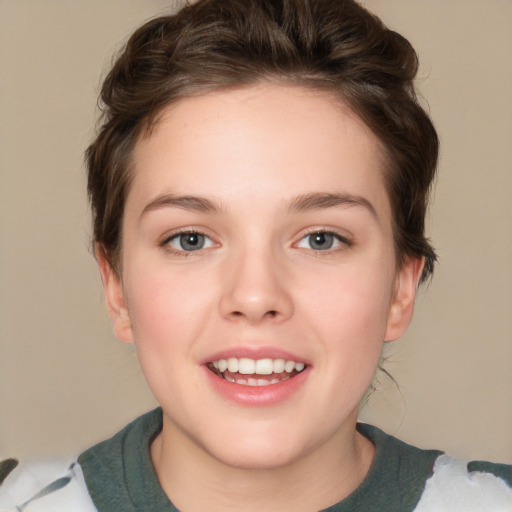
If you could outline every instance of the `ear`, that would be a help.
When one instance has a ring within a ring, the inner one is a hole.
[[[385,341],[392,341],[401,337],[404,333],[409,325],[413,315],[416,292],[423,268],[424,262],[424,258],[409,258],[398,273],[396,277],[395,289],[389,311]]]
[[[129,343],[133,342],[133,335],[131,319],[128,308],[126,304],[122,280],[114,270],[107,258],[105,252],[102,247],[98,246],[95,249],[96,256],[103,285],[108,308],[112,321],[114,333],[119,340]]]

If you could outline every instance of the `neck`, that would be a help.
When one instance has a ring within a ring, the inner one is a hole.
[[[160,484],[169,498],[178,509],[187,512],[197,512],[207,510],[214,512],[244,511],[249,512],[293,510],[305,512],[316,511],[330,506],[342,500],[357,488],[366,476],[374,456],[374,448],[371,442],[356,432],[354,420],[349,429],[338,431],[325,443],[294,461],[276,468],[254,469],[233,467],[212,456],[176,429],[166,424],[164,416],[164,428],[151,445],[151,456]]]

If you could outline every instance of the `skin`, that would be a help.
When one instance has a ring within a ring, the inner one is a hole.
[[[372,462],[374,447],[355,431],[359,403],[375,372],[384,340],[396,339],[405,331],[412,315],[415,292],[422,266],[421,260],[407,259],[402,269],[396,269],[390,206],[382,175],[382,146],[368,127],[347,107],[329,95],[296,87],[263,84],[184,99],[166,110],[154,131],[137,143],[134,156],[134,180],[127,198],[122,227],[122,274],[118,277],[98,250],[100,268],[116,335],[123,341],[135,343],[144,374],[164,413],[163,429],[151,446],[151,456],[162,487],[179,510],[319,510],[344,498],[362,482]],[[219,351],[241,350],[285,350],[308,365],[302,384],[285,399],[269,405],[251,405],[230,400],[212,388],[205,364]],[[207,236],[202,250],[185,252],[180,245],[179,230],[198,231]],[[334,232],[337,237],[329,250],[318,250],[311,245],[310,231]],[[305,195],[318,199],[318,194],[339,194],[338,200],[301,202]],[[195,195],[201,200],[175,200]]]

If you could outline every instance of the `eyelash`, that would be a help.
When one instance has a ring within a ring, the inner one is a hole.
[[[302,241],[313,235],[325,235],[332,236],[340,245],[340,247],[329,248],[325,249],[320,249],[316,250],[312,248],[304,248],[317,253],[331,253],[344,250],[344,249],[352,247],[353,241],[347,237],[340,234],[335,231],[323,229],[315,229],[313,228],[302,235],[298,242],[293,245],[297,246]]]
[[[352,240],[332,230],[320,229],[316,228],[308,231],[302,235],[298,242],[294,243],[294,247],[301,248],[311,251],[318,254],[324,253],[328,254],[350,248],[353,244]],[[184,229],[171,235],[164,238],[159,245],[173,255],[188,257],[195,252],[210,248],[214,243],[210,236],[200,230],[194,229]],[[183,246],[179,249],[172,247],[171,242],[179,239],[184,235],[199,235],[205,238],[206,248],[203,245],[195,250],[186,250]],[[335,243],[339,243],[339,246],[334,247],[329,247],[325,249],[315,249],[311,247],[300,247],[299,244],[313,235],[320,235],[333,237]]]
[[[201,247],[195,250],[176,249],[170,245],[171,242],[178,239],[184,235],[198,235],[203,236],[207,240],[213,245],[214,243],[211,237],[205,233],[199,230],[195,229],[184,229],[174,233],[169,236],[167,236],[158,244],[163,248],[170,253],[174,255],[187,257],[193,253],[201,251],[201,250],[210,247]]]

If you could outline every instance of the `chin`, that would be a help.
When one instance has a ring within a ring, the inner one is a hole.
[[[288,427],[276,432],[281,429],[275,429],[273,433],[255,432],[247,429],[244,434],[238,434],[235,430],[217,439],[217,442],[202,447],[218,461],[229,467],[250,470],[274,470],[292,464],[306,455],[310,450],[310,442],[299,436],[294,436]],[[218,439],[223,439],[222,443],[218,443]]]
[[[227,454],[225,451],[217,454],[211,453],[216,459],[227,467],[245,470],[252,470],[267,471],[274,470],[288,466],[300,458],[300,454],[295,451],[286,452],[268,448],[265,450],[254,448],[247,449],[247,447],[242,446],[238,447],[232,447]]]

